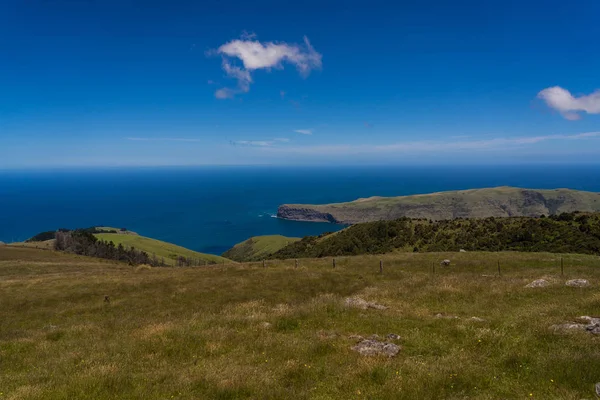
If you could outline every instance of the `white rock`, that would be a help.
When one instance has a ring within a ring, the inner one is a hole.
[[[351,349],[359,353],[364,356],[385,355],[389,357],[393,357],[400,351],[401,347],[395,344],[391,343],[381,342],[377,340],[363,340],[356,345]]]
[[[568,280],[565,284],[566,286],[573,287],[586,287],[590,285],[588,281],[585,279],[571,279],[573,280]]]
[[[534,281],[525,286],[527,288],[532,288],[547,287],[549,284],[549,282],[544,279],[538,279]]]

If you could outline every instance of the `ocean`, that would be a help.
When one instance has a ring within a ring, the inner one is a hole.
[[[229,167],[86,169],[0,171],[0,242],[22,241],[41,231],[102,225],[126,228],[143,235],[174,243],[201,252],[220,254],[235,244],[255,235],[278,234],[293,237],[314,235],[343,228],[333,224],[286,221],[275,218],[278,205],[285,203],[301,203],[316,204],[348,201],[371,196],[393,196],[508,185],[529,188],[568,188],[600,192],[600,166],[539,166],[531,166],[373,167]]]

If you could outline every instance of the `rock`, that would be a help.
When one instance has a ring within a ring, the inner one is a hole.
[[[544,279],[537,279],[525,286],[527,288],[532,288],[547,287],[549,284],[549,282]]]
[[[485,322],[485,319],[474,316],[470,318],[471,321],[478,322]]]
[[[600,325],[589,325],[586,327],[586,331],[590,332],[592,334],[596,335],[600,335]]]
[[[445,266],[450,266],[451,262],[450,260],[446,259],[444,260],[440,263],[440,265]]]
[[[369,356],[384,355],[389,357],[393,357],[399,352],[401,348],[397,345],[392,343],[383,342],[376,340],[368,340],[363,340],[356,345],[351,349],[359,353],[364,356]]]
[[[351,297],[345,299],[345,304],[347,307],[363,309],[364,310],[370,308],[381,310],[384,310],[388,308],[386,306],[372,302],[368,302],[360,297]]]
[[[458,319],[461,317],[450,315],[445,315],[441,313],[439,313],[435,315],[435,318],[442,319]]]
[[[600,317],[581,316],[577,319],[583,321],[589,325],[600,325]]]
[[[463,249],[460,249],[459,252],[462,253],[466,253],[467,251]]]
[[[571,287],[586,287],[590,285],[589,282],[585,279],[574,279],[566,281],[565,285]]]
[[[272,324],[268,322],[263,322],[261,325],[263,328],[268,329],[272,326]]]
[[[386,338],[392,340],[399,340],[402,338],[398,335],[393,333],[391,333],[387,335]]]
[[[582,316],[576,319],[583,322],[573,323],[568,323],[556,325],[550,327],[556,331],[580,330],[584,330],[592,334],[596,335],[600,335],[600,317]]]
[[[596,395],[600,397],[600,382],[598,382],[597,384],[596,382],[595,389]]]

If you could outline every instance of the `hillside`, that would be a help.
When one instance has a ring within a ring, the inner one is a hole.
[[[566,213],[545,218],[524,217],[445,220],[441,221],[413,220],[406,218],[390,221],[381,221],[356,224],[334,234],[323,237],[306,237],[299,241],[291,244],[273,254],[271,258],[293,258],[384,253],[394,251],[418,252],[453,251],[465,250],[470,251],[514,251],[600,254],[600,213]]]
[[[165,265],[176,265],[178,259],[182,257],[198,265],[202,265],[202,263],[213,264],[227,262],[231,260],[219,256],[197,252],[174,244],[142,236],[136,233],[123,228],[118,228],[102,226],[97,226],[88,228],[76,230],[76,231],[91,235],[99,240],[113,243],[115,247],[121,245],[126,249],[134,248],[138,251],[147,253],[151,258],[157,257],[162,264],[163,257]],[[58,231],[46,231],[38,234],[22,243],[14,243],[13,246],[51,249],[55,249],[55,239]],[[78,254],[93,255],[103,258],[95,249],[91,249],[92,251],[85,250],[77,251]],[[60,229],[58,232],[76,232],[66,229]]]
[[[510,187],[492,188],[443,192],[430,194],[394,197],[374,197],[343,203],[320,205],[286,204],[279,207],[277,215],[281,219],[349,224],[382,220],[391,220],[403,217],[439,220],[458,218],[474,218],[551,215],[574,211],[595,212],[600,211],[600,194],[566,189],[544,190],[523,189]]]
[[[237,244],[233,247],[222,254],[222,256],[231,260],[240,261],[257,261],[265,258],[278,251],[289,244],[301,240],[298,238],[291,238],[279,235],[267,235],[263,236],[256,236]]]
[[[239,265],[232,264],[214,268],[145,268],[58,252],[0,246],[0,344],[2,351],[1,398],[38,400],[53,399],[300,399],[576,399],[593,398],[600,360],[597,348],[599,337],[584,329],[560,328],[578,321],[578,316],[597,316],[600,260],[594,256],[538,253],[406,253],[342,258],[334,270],[328,260],[306,259],[295,269],[293,260]],[[395,357],[362,355],[354,349],[363,337],[398,346]],[[452,267],[431,272],[430,263],[451,257]],[[579,288],[564,286],[567,279],[587,278],[591,286]],[[348,303],[349,298],[382,304],[383,309],[361,308],[359,301]],[[536,279],[545,278],[550,286],[532,289],[524,286]],[[560,276],[560,257],[564,257],[565,276]],[[496,276],[497,260],[502,266],[502,276]],[[384,274],[379,274],[379,259],[384,260]]]
[[[174,244],[134,234],[108,233],[102,233],[100,234],[94,234],[97,238],[108,242],[112,242],[116,245],[122,244],[125,248],[133,247],[138,250],[143,251],[151,255],[155,255],[160,258],[164,258],[166,264],[174,265],[179,256],[195,260],[205,261],[208,263],[216,263],[231,262],[227,259],[219,256],[197,252]]]

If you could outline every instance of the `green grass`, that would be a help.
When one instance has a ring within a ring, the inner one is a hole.
[[[94,234],[97,238],[108,242],[112,241],[117,247],[120,243],[125,247],[134,247],[138,250],[146,252],[150,255],[155,254],[159,258],[164,257],[167,264],[175,264],[177,257],[181,256],[203,261],[216,263],[231,262],[229,260],[219,256],[196,252],[177,245],[134,234],[103,233],[101,234]]]
[[[395,254],[338,258],[336,270],[331,267],[331,259],[303,259],[295,269],[293,260],[262,263],[193,268],[139,268],[43,250],[0,247],[0,398],[7,399],[390,399],[570,399],[593,398],[593,384],[600,380],[600,338],[584,332],[554,334],[548,326],[573,320],[576,316],[597,314],[600,307],[600,260],[594,256],[564,255],[566,277],[560,277],[560,255],[543,253],[463,253]],[[394,358],[365,358],[350,350],[354,343],[348,335],[401,334],[402,351]],[[390,306],[387,310],[349,310],[342,304],[345,297],[355,295]],[[569,288],[562,283],[569,278],[587,278],[593,285],[589,288]],[[544,289],[525,289],[526,283],[543,276],[555,283]],[[451,258],[451,268],[439,268],[439,259]],[[460,319],[436,319],[435,314],[459,315]],[[498,259],[502,267],[502,277],[496,277]],[[379,259],[384,261],[384,273],[379,275]],[[484,322],[471,322],[471,316],[483,318]],[[104,303],[104,295],[110,295],[110,303]],[[436,275],[432,275],[432,263],[436,265]]]
[[[267,235],[263,236],[256,236],[235,245],[234,247],[223,253],[223,257],[237,261],[256,261],[264,259],[288,245],[300,240],[299,238],[292,238],[279,235]]]

